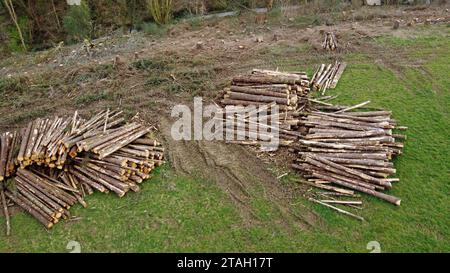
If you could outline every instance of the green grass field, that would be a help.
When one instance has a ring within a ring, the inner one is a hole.
[[[23,212],[12,217],[13,235],[7,239],[2,229],[0,236],[0,252],[68,252],[66,245],[70,240],[79,241],[82,252],[177,252],[181,251],[216,252],[251,252],[255,251],[286,252],[370,252],[366,248],[368,241],[379,241],[382,252],[450,252],[450,141],[450,91],[450,42],[448,28],[436,27],[437,32],[418,37],[398,38],[388,35],[371,42],[373,46],[387,48],[383,61],[378,61],[379,56],[365,53],[343,55],[349,64],[336,89],[329,93],[339,94],[338,103],[352,104],[371,99],[373,107],[382,107],[393,111],[393,115],[401,124],[409,127],[404,153],[395,162],[401,182],[395,185],[389,193],[402,198],[402,205],[397,207],[364,195],[365,209],[360,213],[368,221],[362,223],[309,202],[300,197],[292,205],[294,209],[307,205],[323,218],[325,224],[306,230],[278,225],[281,215],[261,196],[252,204],[262,223],[251,227],[245,224],[227,196],[214,183],[193,177],[177,176],[171,169],[169,164],[158,170],[153,179],[144,184],[140,193],[131,193],[121,200],[111,195],[95,194],[87,198],[90,208],[84,209],[78,205],[73,208],[72,215],[80,216],[81,220],[57,224],[51,231],[44,230],[39,223]],[[0,227],[4,227],[4,218],[0,217]]]

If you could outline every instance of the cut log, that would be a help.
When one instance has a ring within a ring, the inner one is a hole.
[[[54,224],[53,222],[49,220],[31,206],[25,203],[24,201],[17,197],[7,191],[6,190],[5,194],[8,198],[12,200],[12,201],[30,214],[41,223],[48,229],[50,229]]]
[[[112,146],[99,151],[99,156],[101,159],[106,157],[111,154],[130,143],[141,137],[147,133],[151,131],[151,128],[145,128],[139,131],[120,141],[114,145]]]
[[[6,165],[8,153],[9,143],[10,139],[9,138],[9,132],[0,135],[0,181],[0,182],[4,180],[6,173]]]
[[[349,212],[336,207],[318,200],[311,198],[307,199],[309,200],[322,205],[332,209],[340,213],[350,216],[359,220],[364,221],[364,218],[362,217]]]
[[[386,201],[388,202],[399,206],[401,202],[399,198],[385,194],[381,192],[379,192],[362,187],[349,183],[343,181],[337,180],[325,175],[317,174],[313,174],[318,177],[323,179],[332,180],[334,184],[338,184],[342,186],[368,194]]]
[[[336,72],[330,85],[329,88],[335,88],[345,69],[347,65],[347,63],[343,62],[344,63],[340,63],[339,67]]]
[[[224,97],[225,98],[229,98],[233,100],[253,101],[266,103],[275,102],[279,104],[288,105],[289,105],[289,99],[285,98],[269,96],[256,95],[241,93],[229,91]]]
[[[310,163],[310,164],[326,170],[338,174],[350,174],[357,177],[361,178],[365,181],[389,188],[392,186],[390,183],[363,173],[358,171],[351,168],[346,167],[342,165],[334,163],[324,158],[316,156],[309,155],[305,157],[305,162]]]
[[[289,95],[289,93],[288,89],[276,91],[267,90],[265,89],[248,87],[236,86],[232,86],[231,85],[230,90],[234,92],[241,93],[266,96],[272,97],[276,97],[285,98]]]
[[[351,110],[359,108],[364,106],[370,103],[370,101],[365,101],[365,102],[349,107],[343,109],[335,112],[335,114],[337,114],[350,111]]]
[[[4,217],[5,217],[6,232],[6,236],[10,236],[11,235],[11,231],[10,218],[8,207],[4,191],[3,189],[0,189],[0,196],[2,204]]]

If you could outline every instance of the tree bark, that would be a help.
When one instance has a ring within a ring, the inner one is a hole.
[[[5,216],[6,232],[6,236],[10,236],[11,234],[10,216],[9,213],[6,199],[5,194],[3,189],[0,189],[0,195],[2,203],[4,216]]]

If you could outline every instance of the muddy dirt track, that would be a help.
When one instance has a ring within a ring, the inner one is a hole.
[[[258,218],[252,210],[251,202],[253,197],[258,192],[262,192],[264,198],[273,203],[278,211],[283,217],[283,221],[290,222],[296,223],[299,228],[305,228],[317,224],[318,219],[316,215],[305,209],[301,214],[292,212],[289,203],[293,193],[280,186],[279,182],[275,176],[268,170],[268,166],[259,159],[255,154],[243,146],[228,144],[222,142],[212,141],[175,141],[170,135],[170,125],[172,122],[166,116],[160,120],[162,140],[168,149],[168,157],[171,165],[177,173],[209,180],[214,182],[225,192],[226,192],[238,209],[245,222],[249,224],[254,224],[258,222]],[[290,227],[284,222],[285,226]]]

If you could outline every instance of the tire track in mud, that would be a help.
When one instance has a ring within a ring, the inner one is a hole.
[[[262,222],[253,207],[253,202],[261,196],[270,203],[280,216],[273,220],[288,230],[294,227],[304,229],[314,226],[320,221],[317,215],[305,207],[299,214],[292,211],[289,195],[280,188],[283,187],[273,174],[267,169],[267,165],[243,146],[228,144],[218,141],[174,141],[170,134],[171,119],[167,117],[161,117],[160,124],[162,139],[167,150],[168,158],[175,172],[184,175],[198,177],[215,182],[217,186],[227,194],[243,219],[246,225],[256,225]]]

